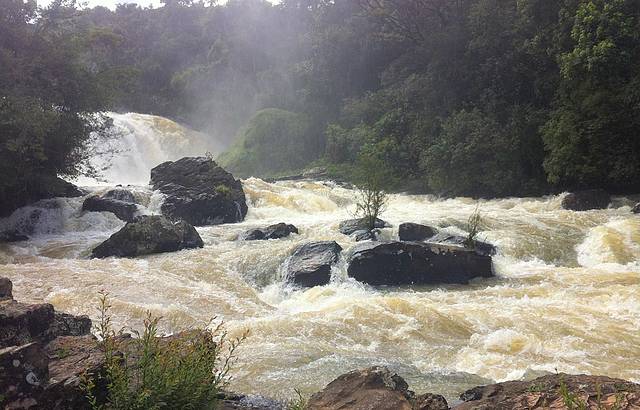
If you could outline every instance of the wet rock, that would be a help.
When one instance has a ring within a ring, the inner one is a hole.
[[[92,321],[88,316],[84,315],[78,316],[60,312],[54,312],[54,318],[48,330],[48,339],[52,339],[58,336],[80,336],[87,335],[91,332]]]
[[[446,402],[441,396],[428,395],[420,396],[417,401],[413,392],[409,390],[406,382],[399,376],[390,372],[387,368],[378,366],[350,372],[339,377],[330,383],[321,391],[311,397],[306,408],[310,410],[330,410],[347,409],[370,410],[441,410],[448,409]]]
[[[464,402],[452,408],[455,410],[498,409],[521,410],[548,409],[566,409],[567,405],[560,391],[562,383],[575,399],[590,409],[607,408],[615,408],[621,410],[640,409],[640,385],[620,380],[601,376],[569,375],[560,373],[545,376],[529,381],[513,381],[477,387],[464,392],[460,397]],[[582,408],[579,404],[574,403],[575,408]]]
[[[264,228],[252,229],[247,231],[239,237],[242,239],[247,241],[251,240],[260,240],[277,239],[289,236],[292,233],[299,233],[297,228],[294,225],[282,223],[271,225]]]
[[[597,209],[606,209],[611,201],[611,197],[605,190],[599,189],[593,189],[591,190],[577,191],[566,195],[562,200],[561,205],[563,209],[578,211],[583,211]]]
[[[29,237],[23,234],[22,234],[16,230],[7,230],[9,231],[4,231],[0,232],[0,243],[4,243],[3,242],[7,243],[23,241],[29,240]]]
[[[97,196],[92,196],[84,200],[82,207],[82,211],[97,212],[110,212],[116,215],[120,219],[126,222],[130,222],[133,221],[138,211],[137,205],[136,204],[115,199],[106,198]]]
[[[0,277],[0,301],[13,298],[12,294],[12,290],[13,286],[11,281],[8,278]]]
[[[82,191],[74,185],[60,178],[53,176],[42,176],[37,183],[30,184],[28,190],[21,189],[15,192],[7,191],[0,199],[0,217],[8,216],[17,209],[26,205],[45,199],[60,197],[76,197],[84,195]]]
[[[50,326],[54,319],[54,310],[52,305],[48,304],[28,304],[20,303],[14,300],[5,300],[0,303],[0,348],[15,345],[21,345],[46,338]]]
[[[432,237],[438,232],[435,229],[428,226],[415,223],[403,223],[399,225],[399,229],[398,233],[400,241],[422,241]]]
[[[454,245],[464,247],[465,245],[466,238],[462,236],[450,234],[445,232],[440,232],[433,236],[426,241],[430,243],[447,244]],[[483,242],[476,240],[474,244],[474,249],[478,254],[490,256],[495,255],[497,251],[495,247],[489,243]]]
[[[357,231],[364,230],[368,230],[367,222],[365,218],[359,218],[357,219],[353,219],[347,220],[340,222],[339,227],[340,232],[346,235],[350,235]],[[376,219],[375,224],[375,228],[382,229],[380,228],[391,227],[388,223],[380,219]]]
[[[285,262],[285,278],[287,282],[306,287],[321,286],[329,283],[331,275],[331,266],[337,262],[342,248],[334,241],[309,242],[296,248],[292,255]]]
[[[448,284],[450,283],[465,284],[476,277],[493,277],[491,257],[479,254],[473,250],[455,246],[414,242],[391,242],[368,242],[356,245],[352,250],[348,259],[348,275],[359,281],[372,285]]]
[[[364,229],[366,230],[358,230],[349,235],[351,236],[350,237],[357,241],[357,242],[370,240],[376,240],[377,238],[377,230],[372,231],[368,230]]]
[[[640,203],[636,204],[632,209],[631,212],[637,214],[639,214],[640,212]]]
[[[144,215],[138,217],[132,222],[127,223],[121,230],[115,233],[108,239],[92,250],[92,257],[101,258],[112,256],[123,257],[131,257],[149,254],[178,251],[182,249],[201,248],[204,244],[194,227],[188,223],[183,221],[173,222],[164,216],[154,215]]]
[[[285,410],[288,408],[285,403],[267,397],[256,395],[247,395],[228,393],[223,393],[220,399],[220,404],[219,406],[220,410]]]
[[[115,188],[108,191],[102,195],[102,198],[107,199],[111,199],[134,204],[140,203],[136,199],[134,195],[131,191],[121,188]]]
[[[314,167],[304,171],[302,174],[303,177],[307,179],[315,179],[324,178],[328,176],[328,172],[326,168],[324,167]]]
[[[52,408],[47,405],[45,401],[39,400],[44,384],[48,378],[49,372],[48,366],[49,360],[42,346],[37,341],[19,346],[11,346],[0,349],[0,403],[5,409],[38,408],[44,409]]]
[[[159,190],[166,196],[161,208],[163,214],[174,220],[182,219],[195,226],[238,222],[243,220],[247,212],[247,208],[245,196],[240,180],[234,179],[233,175],[219,166],[213,161],[204,157],[186,157],[174,162],[166,162],[157,166],[151,170],[151,183],[154,189]]]

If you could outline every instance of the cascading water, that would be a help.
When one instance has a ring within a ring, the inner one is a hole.
[[[240,350],[232,388],[239,391],[291,397],[294,387],[306,392],[317,391],[339,374],[360,367],[383,363],[402,374],[416,391],[443,392],[452,399],[463,389],[492,380],[515,379],[545,371],[600,374],[640,381],[640,369],[633,364],[640,360],[640,217],[630,214],[630,201],[619,197],[609,209],[577,213],[560,209],[560,196],[481,201],[479,207],[486,224],[480,237],[497,245],[500,253],[493,260],[498,277],[462,286],[373,288],[346,278],[344,260],[339,264],[329,285],[302,290],[284,286],[278,269],[298,244],[313,240],[336,240],[346,251],[355,243],[336,229],[353,207],[353,191],[331,183],[296,181],[269,183],[253,177],[242,182],[249,201],[249,213],[243,223],[197,228],[205,243],[205,248],[131,259],[87,260],[89,250],[124,224],[110,214],[80,212],[82,198],[61,200],[49,229],[35,227],[32,241],[0,245],[0,272],[14,281],[16,298],[32,302],[46,301],[70,313],[95,315],[96,293],[103,288],[110,292],[115,324],[139,327],[147,311],[163,317],[164,331],[174,331],[195,324],[206,323],[215,316],[226,321],[233,335],[250,328],[250,336]],[[443,200],[427,196],[393,195],[383,217],[396,227],[383,234],[393,238],[400,222],[419,222],[460,233],[478,201],[462,198]],[[279,222],[293,223],[301,233],[279,240],[245,242],[234,240],[243,230]],[[157,211],[161,199],[143,187],[138,189],[148,212]],[[24,208],[0,224],[18,220],[31,211]],[[171,138],[161,133],[156,139]]]

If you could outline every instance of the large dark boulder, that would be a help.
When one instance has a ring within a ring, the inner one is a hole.
[[[640,212],[640,203],[637,204],[633,207],[631,211],[633,212],[631,213],[639,214]]]
[[[285,262],[285,278],[287,282],[306,287],[321,286],[329,283],[331,275],[331,266],[337,262],[342,248],[334,241],[309,242],[296,248],[292,255]]]
[[[448,244],[453,245],[464,247],[465,245],[466,238],[462,236],[450,234],[445,232],[440,232],[435,235],[429,238],[428,238],[427,242],[432,243]],[[490,256],[495,255],[497,251],[495,247],[491,244],[476,240],[475,239],[473,248],[477,253]]]
[[[352,250],[348,259],[348,275],[359,281],[372,285],[448,284],[453,283],[464,284],[475,278],[493,276],[491,257],[479,254],[473,250],[455,246],[414,242],[392,242],[367,242],[356,245]]]
[[[578,211],[584,211],[596,209],[606,209],[609,205],[611,201],[611,197],[605,190],[599,189],[593,189],[591,190],[578,191],[567,194],[562,200],[561,205],[563,209]]]
[[[340,376],[329,384],[321,391],[313,395],[309,400],[306,407],[307,410],[332,410],[347,409],[370,410],[449,410],[447,403],[443,396],[428,394],[416,397],[414,393],[408,389],[408,385],[403,378],[384,367],[375,366],[370,368],[350,372]]]
[[[52,176],[41,176],[38,180],[28,184],[27,189],[21,185],[18,190],[7,189],[0,197],[0,217],[8,216],[17,209],[26,205],[45,199],[60,197],[76,197],[84,195],[82,191],[74,185],[58,177]]]
[[[244,193],[240,180],[234,179],[233,175],[216,164],[213,160],[203,157],[186,157],[174,162],[169,161],[161,164],[151,170],[151,184],[153,188],[162,192],[166,197],[161,207],[162,213],[174,220],[182,219],[195,226],[238,222],[243,220],[248,210]]]
[[[130,222],[133,221],[138,211],[137,205],[131,202],[127,202],[119,200],[96,196],[90,196],[83,202],[82,209],[83,211],[96,212],[110,212],[116,215],[120,219],[126,222]]]
[[[422,241],[432,237],[438,232],[435,229],[428,226],[415,223],[403,223],[399,225],[398,233],[400,241]]]
[[[601,376],[579,375],[571,375],[560,373],[540,377],[530,381],[511,381],[473,388],[465,392],[461,396],[462,403],[454,406],[452,410],[466,410],[489,409],[519,410],[568,409],[566,399],[570,394],[574,399],[574,408],[631,410],[640,408],[640,385],[622,380]],[[563,395],[563,388],[568,392]],[[584,403],[584,408],[577,404]]]
[[[350,235],[357,231],[368,230],[367,222],[365,218],[360,218],[354,219],[347,220],[340,222],[339,227],[340,232],[346,235]],[[380,229],[391,226],[386,222],[377,218],[375,221],[375,228]]]
[[[12,292],[13,284],[8,278],[0,277],[0,300],[8,299],[12,299],[13,297]]]
[[[258,228],[249,230],[244,233],[240,235],[240,239],[247,240],[259,240],[278,239],[289,236],[292,233],[299,233],[297,228],[293,225],[284,223],[279,223],[277,224],[271,225],[264,228]]]
[[[92,250],[92,257],[101,258],[113,256],[122,257],[131,257],[148,254],[177,251],[182,249],[197,248],[203,247],[203,241],[193,226],[183,221],[173,222],[164,216],[154,215],[144,215],[138,217],[132,222],[127,223],[121,230],[115,233],[108,239]]]

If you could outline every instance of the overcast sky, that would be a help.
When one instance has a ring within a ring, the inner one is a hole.
[[[114,10],[117,4],[126,3],[136,3],[142,6],[146,6],[153,5],[154,7],[158,7],[161,5],[160,0],[135,0],[137,1],[129,0],[78,0],[79,3],[87,3],[87,6],[91,8],[97,6],[102,6],[107,7]],[[45,6],[52,2],[50,0],[38,0],[38,5]]]

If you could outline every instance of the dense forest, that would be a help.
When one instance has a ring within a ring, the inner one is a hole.
[[[185,0],[166,0],[163,7],[153,9],[127,4],[112,10],[102,7],[79,9],[73,1],[58,0],[44,10],[21,0],[0,0],[0,172],[0,197],[15,196],[43,175],[70,175],[90,171],[85,165],[87,140],[109,124],[98,112],[108,109],[158,114],[180,121],[230,145],[218,160],[237,175],[273,176],[294,172],[309,166],[324,165],[335,175],[349,180],[360,163],[373,161],[392,176],[395,190],[477,196],[534,195],[566,189],[602,187],[614,192],[640,191],[640,2],[631,0],[285,0],[277,4],[262,0],[231,0],[224,4]]]

